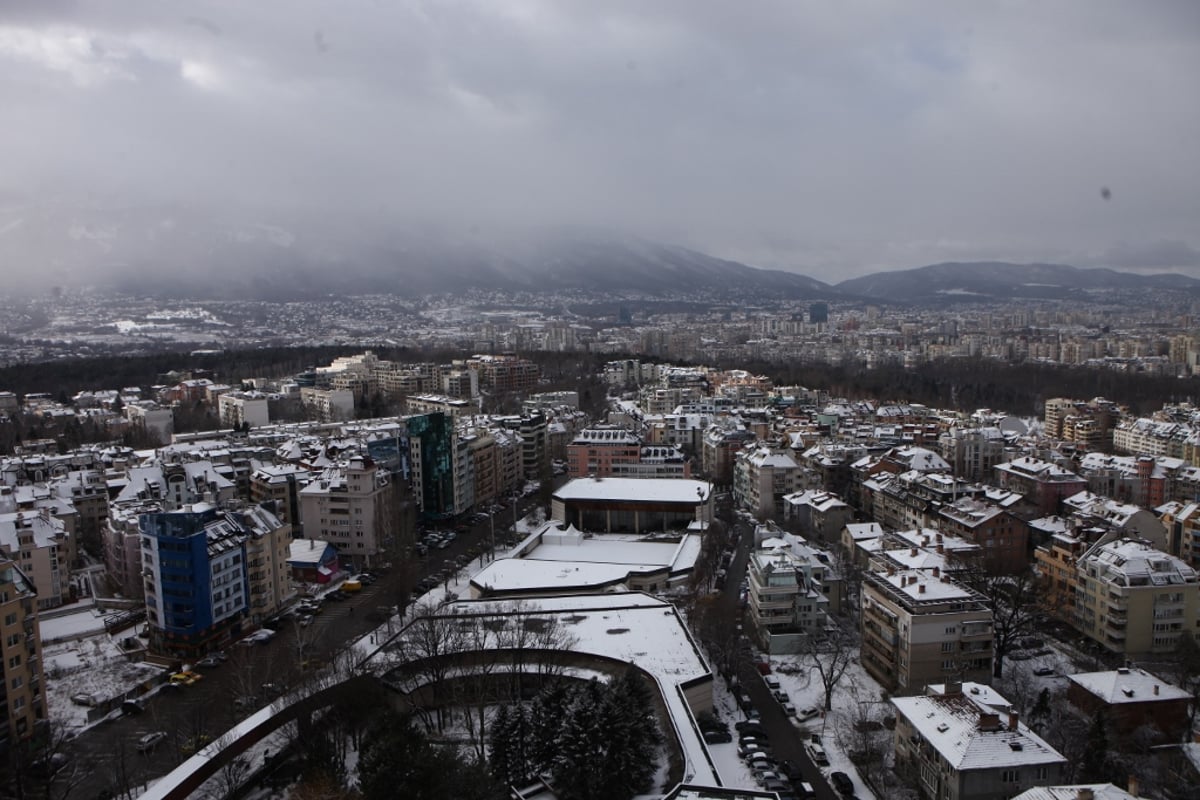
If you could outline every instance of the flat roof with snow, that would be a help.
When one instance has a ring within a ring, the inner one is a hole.
[[[713,486],[706,481],[678,478],[601,478],[579,478],[570,481],[554,493],[554,497],[563,501],[596,500],[642,502],[664,502],[696,505],[708,500]]]

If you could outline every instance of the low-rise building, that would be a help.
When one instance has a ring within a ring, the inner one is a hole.
[[[896,771],[910,781],[927,800],[1006,800],[1029,788],[1061,783],[1066,774],[1067,759],[1021,722],[1009,702],[990,686],[968,682],[931,686],[927,694],[890,699],[896,711],[895,744]]]
[[[1190,726],[1189,707],[1192,701],[1191,694],[1140,668],[1127,667],[1114,670],[1068,675],[1067,699],[1087,716],[1092,717],[1102,710],[1106,713],[1109,726],[1119,736],[1129,736],[1140,729],[1149,728],[1157,730],[1161,742],[1179,742]]]

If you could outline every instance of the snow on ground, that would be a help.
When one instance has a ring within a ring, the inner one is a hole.
[[[102,616],[92,607],[83,607],[72,613],[40,620],[40,629],[43,640],[43,665],[46,682],[46,698],[51,721],[62,724],[67,731],[76,731],[87,726],[89,707],[71,702],[72,695],[89,694],[101,703],[121,695],[162,672],[162,668],[129,659],[118,642],[134,635],[133,628],[111,635],[104,632]],[[68,636],[77,636],[90,631],[84,638],[61,640]]]
[[[847,754],[853,721],[864,716],[862,704],[879,704],[873,717],[880,718],[892,712],[889,704],[882,700],[884,690],[866,672],[856,658],[848,666],[833,695],[833,711],[807,721],[801,728],[802,734],[821,734],[823,746],[830,762],[830,766],[819,768],[826,777],[833,771],[845,772],[854,782],[856,795],[862,800],[874,800],[875,795],[865,784]],[[773,673],[780,681],[781,689],[787,692],[793,705],[798,709],[813,707],[824,709],[824,690],[818,674],[802,664],[798,657],[772,658]]]

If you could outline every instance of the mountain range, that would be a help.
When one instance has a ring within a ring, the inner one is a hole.
[[[1011,300],[1087,298],[1099,295],[1161,290],[1200,292],[1200,281],[1178,274],[1149,275],[1060,265],[993,262],[944,263],[913,269],[875,273],[832,285],[796,272],[760,269],[677,246],[606,232],[564,228],[524,235],[399,224],[381,219],[316,217],[264,222],[157,207],[122,208],[47,205],[0,207],[0,267],[8,291],[44,291],[52,286],[86,286],[134,293],[202,299],[312,299],[332,295],[384,293],[413,296],[478,292],[577,292],[619,298],[723,297],[729,300],[760,298],[875,302],[920,305]]]

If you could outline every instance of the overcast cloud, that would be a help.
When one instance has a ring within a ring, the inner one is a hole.
[[[304,209],[440,220],[451,226],[582,224],[635,232],[761,266],[789,269],[834,282],[857,274],[955,259],[1047,260],[1125,268],[1176,269],[1200,276],[1200,3],[1071,1],[1047,3],[881,2],[569,2],[562,0],[165,2],[160,1],[0,2],[0,203],[10,208],[48,200]]]

